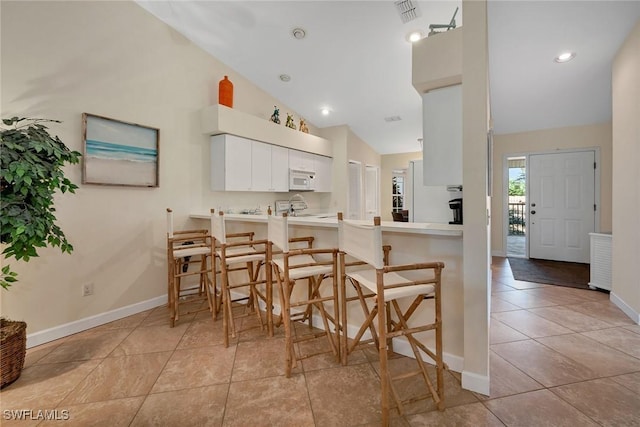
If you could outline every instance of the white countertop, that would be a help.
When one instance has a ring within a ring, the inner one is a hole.
[[[404,222],[382,221],[382,231],[415,234],[424,234],[448,236],[462,236],[463,226],[459,225],[438,223],[416,223]],[[337,228],[337,218],[334,216],[319,215],[313,216],[289,217],[288,223],[292,225],[333,228]],[[268,216],[264,215],[234,214],[225,214],[225,218],[230,221],[250,222],[259,223],[266,223]],[[202,212],[195,212],[190,214],[190,217],[196,219],[210,219],[210,214]],[[371,221],[361,221],[364,223],[371,223]]]

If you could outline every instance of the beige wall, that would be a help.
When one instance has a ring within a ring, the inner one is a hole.
[[[422,160],[422,152],[417,152],[381,155],[381,219],[384,220],[391,221],[392,217],[391,213],[392,209],[392,182],[393,170],[403,169],[407,169],[411,160]]]
[[[160,187],[155,189],[81,185],[76,195],[58,195],[55,199],[59,224],[75,248],[72,255],[62,255],[58,249],[45,249],[28,263],[9,261],[21,280],[8,292],[2,292],[2,315],[27,321],[29,334],[166,295],[165,227],[165,207],[172,207],[176,214],[176,227],[184,226],[193,207],[215,207],[245,203],[250,207],[258,203],[263,205],[287,194],[253,193],[255,195],[210,193],[209,188],[209,138],[200,133],[200,109],[217,101],[218,81],[227,74],[234,84],[234,108],[267,118],[276,104],[284,111],[293,111],[258,88],[172,30],[133,2],[17,2],[1,1],[2,81],[2,117],[25,116],[59,119],[64,123],[50,127],[71,149],[82,151],[81,113],[85,112],[160,128]],[[67,168],[68,176],[76,183],[81,183],[81,165]],[[89,297],[81,297],[81,285],[93,282],[96,294]],[[317,205],[327,196],[312,195]]]
[[[640,20],[629,35],[614,59],[612,73],[613,117],[613,174],[612,263],[613,275],[611,299],[638,323],[640,323],[640,280],[638,274],[638,265],[640,261],[640,222],[638,221],[640,209],[640,82]]]
[[[514,156],[539,152],[547,152],[559,150],[590,148],[598,147],[600,155],[600,231],[611,231],[612,206],[611,202],[612,178],[612,156],[611,123],[600,124],[533,131],[513,134],[495,135],[493,151],[492,220],[491,248],[493,254],[505,256],[504,240],[505,236],[504,223],[504,196],[507,190],[504,181],[505,157]]]

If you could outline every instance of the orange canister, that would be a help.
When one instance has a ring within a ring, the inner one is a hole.
[[[225,75],[223,79],[219,83],[219,103],[228,107],[233,108],[233,83],[227,78],[229,77]]]

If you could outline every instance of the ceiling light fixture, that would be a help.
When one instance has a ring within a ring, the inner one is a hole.
[[[558,63],[564,63],[569,61],[576,57],[576,53],[574,52],[565,52],[553,58],[555,59],[553,60]]]
[[[386,117],[383,119],[387,122],[394,122],[402,120],[403,119],[399,116],[388,116],[390,117]]]
[[[297,27],[299,28],[295,28],[292,30],[292,34],[295,39],[300,39],[298,40],[305,38],[306,34],[306,32],[304,29]]]
[[[330,110],[327,108],[323,108],[321,111],[322,115],[326,116],[330,114]]]
[[[405,38],[408,42],[413,43],[418,41],[424,38],[424,34],[422,31],[416,30],[408,33]]]
[[[288,74],[281,74],[279,77],[279,79],[283,82],[288,82],[292,79],[291,78]]]

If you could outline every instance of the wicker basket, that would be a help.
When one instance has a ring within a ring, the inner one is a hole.
[[[18,379],[22,371],[24,365],[26,350],[26,323],[21,321],[12,321],[4,318],[0,318],[0,369],[1,379],[0,388],[3,388]]]

